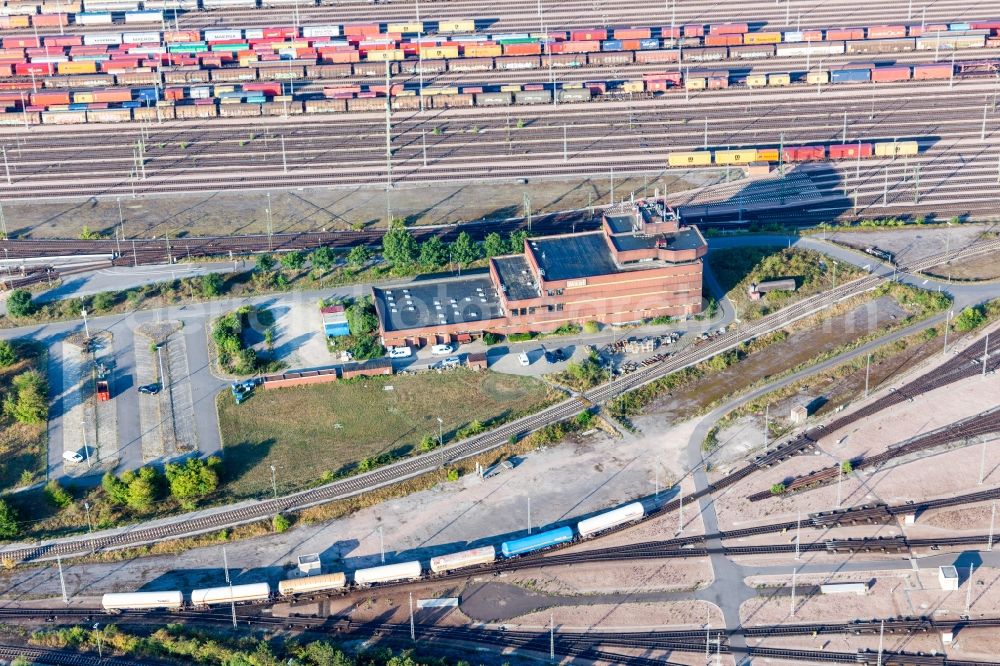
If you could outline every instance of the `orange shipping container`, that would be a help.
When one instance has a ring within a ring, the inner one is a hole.
[[[380,26],[377,24],[356,24],[354,25],[347,25],[343,26],[343,31],[345,36],[361,36],[375,38],[373,37],[380,34]]]
[[[708,35],[704,37],[704,43],[706,47],[715,47],[722,46],[739,45],[743,43],[742,39],[744,35],[736,34],[717,34],[713,35]]]
[[[356,51],[350,51],[322,52],[321,50],[320,56],[323,62],[332,63],[353,63],[360,62],[360,54]]]
[[[57,74],[89,74],[97,72],[97,61],[73,61],[71,62],[61,62],[57,64]]]
[[[503,45],[503,51],[504,55],[510,55],[514,56],[521,55],[540,55],[542,51],[542,45],[537,42],[532,43],[512,43]]]
[[[748,45],[767,44],[776,44],[782,42],[782,34],[779,32],[759,32],[757,33],[747,33],[743,35],[744,38],[743,43]]]
[[[498,57],[502,55],[502,46],[494,44],[486,45],[481,43],[479,44],[466,46],[464,49],[464,55],[467,57]]]
[[[647,39],[651,37],[651,32],[650,28],[621,28],[613,30],[614,39],[620,40],[629,39]]]
[[[66,105],[70,104],[70,93],[67,91],[44,91],[30,94],[30,105],[37,106]]]

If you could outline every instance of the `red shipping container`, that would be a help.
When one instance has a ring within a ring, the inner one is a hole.
[[[584,29],[582,30],[575,30],[571,31],[570,41],[580,41],[607,40],[608,36],[608,31],[605,29]]]
[[[719,46],[742,45],[742,34],[715,34],[705,36],[704,41],[705,46],[714,47]]]
[[[521,55],[540,55],[542,52],[542,47],[541,43],[515,43],[511,44],[505,44],[503,47],[503,51],[504,55],[510,55],[514,56]]]
[[[164,100],[180,100],[184,98],[184,88],[165,88],[164,91]]]
[[[331,98],[340,95],[353,95],[360,92],[361,87],[356,85],[354,86],[324,87],[323,91],[324,97]]]
[[[735,34],[744,34],[749,32],[749,26],[745,23],[727,23],[723,24],[710,25],[710,35]]]
[[[203,106],[208,105],[214,105],[217,101],[213,98],[202,98],[194,100],[194,104]]]
[[[636,51],[641,49],[641,39],[627,39],[625,40],[621,40],[622,50],[627,51]]]
[[[7,49],[12,48],[36,48],[41,46],[41,40],[39,37],[31,36],[12,36],[10,37],[3,37],[2,42],[3,48]]]
[[[704,26],[702,25],[689,24],[683,26],[683,36],[688,37],[699,37],[704,36]]]
[[[875,82],[887,82],[908,81],[911,77],[911,71],[909,66],[890,66],[886,67],[877,67],[872,70],[872,80]]]
[[[873,144],[865,143],[834,145],[829,146],[830,159],[857,159],[859,156],[863,158],[871,157],[874,151]]]
[[[802,32],[803,37],[803,41],[808,42],[823,41],[823,30],[807,30]]]
[[[68,25],[68,14],[43,14],[39,15],[31,16],[31,22],[33,26],[40,27],[56,27]]]
[[[355,51],[344,51],[342,52],[331,52],[321,53],[321,58],[323,62],[334,64],[339,63],[353,63],[360,62],[360,54]]]
[[[131,89],[127,88],[106,88],[108,89],[93,90],[93,102],[118,102],[131,101],[132,97]]]
[[[22,75],[26,76],[30,75],[41,76],[51,75],[55,73],[55,63],[14,63],[14,73],[17,75]]]
[[[523,84],[523,91],[537,91],[544,90],[545,87],[544,84]]]
[[[82,37],[77,35],[63,35],[59,36],[47,36],[42,39],[45,46],[53,46],[70,47],[82,45]]]
[[[13,75],[13,64],[0,64],[0,76],[5,77],[9,77]]]
[[[184,31],[168,31],[163,33],[163,43],[187,43],[199,41],[201,36],[199,31],[195,30],[188,30]]]
[[[908,31],[908,37],[919,37],[923,35],[925,28],[921,26],[913,25],[914,26],[909,26]]]
[[[281,27],[267,27],[263,28],[263,38],[273,38],[284,39],[298,37],[296,27],[286,26]]]
[[[614,39],[618,40],[631,39],[647,39],[651,37],[651,28],[618,28],[613,30]]]
[[[250,91],[261,92],[269,96],[278,96],[282,94],[282,85],[278,82],[257,82],[253,83],[247,83],[243,85],[243,90],[250,92]]]
[[[598,52],[601,50],[599,41],[569,41],[554,45],[563,47],[558,51],[552,51],[558,53],[581,53]]]
[[[945,32],[949,30],[948,24],[928,24],[924,29],[924,33]]]
[[[70,93],[67,91],[43,91],[30,94],[30,101],[31,105],[40,106],[46,106],[70,104]]]
[[[826,32],[826,40],[831,41],[864,40],[865,38],[865,32],[863,28],[843,28],[841,29],[828,29]]]
[[[821,146],[809,146],[805,147],[787,147],[783,149],[782,157],[784,161],[789,162],[818,161],[825,159],[825,147]]]
[[[677,26],[669,26],[665,27],[660,27],[660,33],[661,37],[667,39],[676,39],[680,38],[681,34],[681,27]]]
[[[352,25],[343,25],[343,32],[345,36],[362,36],[373,37],[381,33],[379,24],[354,24]]]
[[[605,94],[607,85],[606,82],[600,81],[602,82],[587,82],[583,84],[585,88],[589,88],[593,93],[598,94]]]
[[[919,80],[948,79],[953,75],[953,65],[949,64],[931,63],[929,64],[917,64],[913,66],[913,80]]]
[[[460,89],[462,94],[478,94],[483,93],[483,86],[464,86]]]
[[[906,36],[906,27],[902,25],[883,25],[879,26],[870,26],[867,31],[869,39],[878,39],[901,38]]]

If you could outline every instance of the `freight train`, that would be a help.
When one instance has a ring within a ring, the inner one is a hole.
[[[634,502],[577,522],[576,530],[568,526],[552,529],[517,539],[501,542],[500,557],[505,560],[538,552],[579,539],[586,539],[613,528],[643,519],[646,511],[640,502]],[[466,568],[490,565],[498,560],[497,549],[490,545],[431,558],[426,572],[420,561],[415,560],[353,571],[353,587],[362,588],[373,585],[417,580]],[[109,613],[146,610],[178,610],[185,607],[183,594],[180,590],[159,592],[113,593],[103,595],[102,606]],[[266,602],[272,598],[272,590],[267,582],[192,590],[190,594],[190,607],[204,608],[220,604]],[[349,585],[347,574],[342,572],[282,580],[278,586],[278,598],[293,598],[298,595],[346,589]]]
[[[830,160],[834,161],[859,159],[915,156],[919,154],[919,145],[915,140],[886,142],[799,146],[792,146],[773,148],[746,148],[709,151],[675,152],[668,154],[668,167],[689,167],[719,165],[745,165],[757,162],[777,163],[781,162],[792,163]]]

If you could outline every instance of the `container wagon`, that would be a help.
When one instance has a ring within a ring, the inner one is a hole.
[[[571,527],[563,527],[519,539],[503,542],[501,546],[502,555],[508,558],[540,550],[572,541],[574,536]]]
[[[317,575],[294,579],[287,579],[279,582],[278,590],[280,595],[284,596],[344,588],[347,583],[346,575],[341,572],[331,574]]]
[[[577,531],[583,539],[602,531],[630,522],[640,520],[645,516],[644,506],[639,502],[634,502],[621,507],[581,521],[577,525]]]
[[[491,545],[432,558],[430,562],[431,571],[435,573],[442,573],[460,568],[493,563],[496,559],[496,549]]]
[[[216,604],[231,603],[238,603],[254,601],[264,601],[270,598],[270,587],[268,583],[255,583],[249,584],[191,590],[191,602],[193,606],[200,607]]]
[[[177,610],[183,608],[183,595],[181,591],[163,591],[158,592],[112,593],[104,594],[102,598],[102,607],[108,612],[119,612],[125,610],[165,609]]]
[[[407,580],[417,580],[423,575],[419,560],[406,562],[358,570],[354,572],[354,583],[360,586],[365,586],[377,583],[383,583]]]

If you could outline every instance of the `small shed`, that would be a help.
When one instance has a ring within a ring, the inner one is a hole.
[[[805,405],[795,405],[790,412],[790,419],[793,424],[803,424],[807,420],[809,413],[808,407]]]
[[[310,554],[298,556],[297,560],[298,564],[298,571],[304,575],[311,575],[321,573],[321,563],[319,554]]]
[[[471,352],[467,354],[467,364],[470,369],[478,371],[488,369],[488,362],[486,352]]]
[[[321,312],[323,320],[324,333],[328,337],[338,337],[350,335],[349,325],[347,321],[345,309],[343,305],[332,305],[321,308]]]
[[[746,168],[748,177],[760,177],[769,175],[771,171],[770,163],[766,161],[756,161],[748,164]]]
[[[771,291],[795,291],[797,287],[794,278],[784,278],[782,279],[771,280],[758,283],[751,283],[748,288],[748,294],[751,300],[759,300],[767,293]]]
[[[389,375],[393,374],[393,368],[390,360],[386,358],[378,358],[364,361],[344,364],[341,368],[341,376],[345,379],[362,376]]]
[[[957,591],[959,588],[959,575],[956,567],[951,565],[939,566],[939,583],[942,590],[949,591]]]
[[[865,595],[868,590],[868,585],[863,582],[847,582],[843,583],[832,583],[822,584],[820,587],[821,594],[850,594]]]

